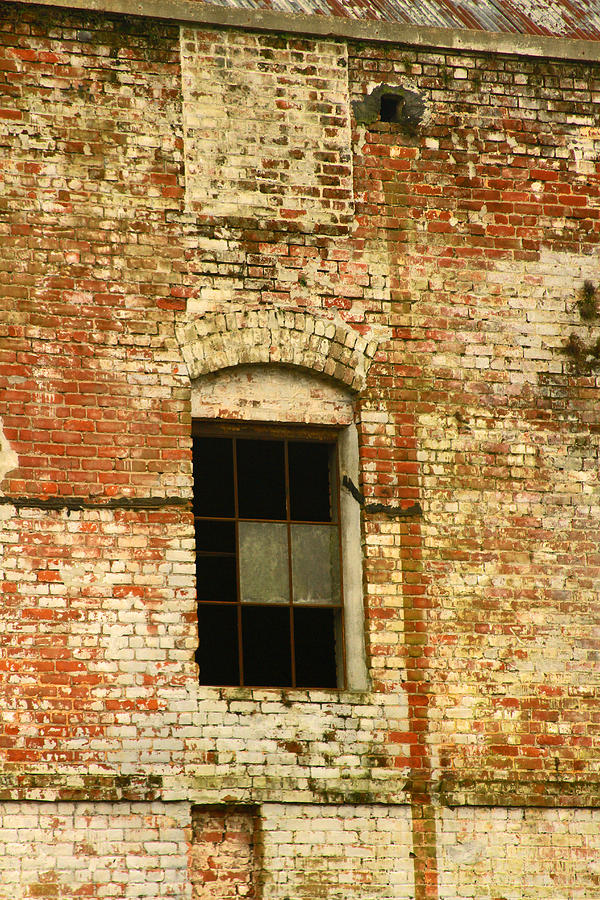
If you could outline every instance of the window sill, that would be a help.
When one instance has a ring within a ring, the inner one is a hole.
[[[271,702],[280,702],[283,707],[296,703],[326,703],[331,702],[344,703],[369,703],[373,700],[371,691],[333,688],[284,688],[228,686],[224,687],[199,685],[199,697],[218,697],[226,701]]]

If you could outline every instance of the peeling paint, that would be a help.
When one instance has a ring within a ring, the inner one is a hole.
[[[4,432],[2,420],[0,418],[0,483],[5,478],[8,473],[18,467],[19,462],[17,453],[12,449]],[[4,494],[0,489],[0,495]]]

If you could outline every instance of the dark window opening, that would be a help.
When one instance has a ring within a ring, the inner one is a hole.
[[[283,442],[277,441],[243,440],[238,439],[235,443],[236,448],[238,501],[240,517],[262,519],[286,519],[285,467]]]
[[[202,441],[193,441],[194,493],[194,513],[201,509],[204,516],[220,516],[229,517],[234,515],[233,474],[233,458],[231,442],[220,438],[207,438]]]
[[[276,608],[257,606],[242,609],[242,629],[244,672],[244,683],[251,686],[274,685],[284,687],[292,687],[292,674],[291,657],[289,652],[290,642],[290,613],[287,606]]]
[[[401,120],[404,104],[404,98],[393,94],[386,93],[381,95],[380,104],[380,120],[384,122],[399,123]]]
[[[297,520],[331,522],[335,513],[332,508],[335,499],[332,495],[330,480],[331,461],[330,457],[332,452],[331,445],[302,442],[288,442],[291,518]]]
[[[295,625],[294,634],[295,658],[297,677],[304,687],[314,687],[334,683],[336,678],[335,658],[330,649],[336,645],[336,610],[323,608],[311,609],[302,608],[295,611]]]
[[[198,613],[199,644],[196,653],[196,660],[201,670],[201,684],[239,685],[239,656],[237,618],[237,610],[235,606],[216,605],[198,602]]]
[[[271,437],[203,434],[200,426],[193,442],[197,593],[199,641],[196,657],[201,685],[335,688],[344,686],[343,621],[338,477],[336,445],[329,435],[301,440],[289,432],[279,440]]]

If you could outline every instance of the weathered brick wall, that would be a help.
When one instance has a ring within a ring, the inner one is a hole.
[[[349,227],[352,221],[352,178],[346,44],[342,42],[295,39],[263,35],[192,28],[182,31],[182,73],[186,166],[186,201],[203,215],[295,220],[327,233],[327,227]]]
[[[598,765],[598,385],[596,349],[600,317],[585,318],[583,283],[597,284],[599,79],[593,65],[196,28],[4,3],[0,20],[0,418],[2,642],[0,646],[0,789],[7,896],[192,896],[212,896],[198,874],[208,855],[225,874],[230,843],[193,841],[192,805],[260,803],[252,866],[265,898],[378,897],[600,896],[594,864]],[[220,365],[281,359],[327,372],[355,391],[363,490],[368,500],[423,509],[420,518],[364,514],[365,620],[371,691],[356,693],[199,688],[196,681],[191,449],[192,375],[200,375],[204,332],[221,314],[226,338],[209,350]],[[360,123],[350,105],[383,83],[419,93],[425,111],[416,132],[392,123]],[[261,353],[245,359],[231,336],[242,322]]]
[[[439,898],[478,898],[493,896],[503,897],[507,900],[536,900],[540,898],[593,898],[598,896],[600,883],[598,810],[563,810],[466,808],[452,810],[446,809],[440,814]]]
[[[243,257],[226,289],[235,309],[261,301],[306,305],[289,290],[295,284],[327,318],[331,287],[325,279],[314,294],[321,266],[344,295],[342,306],[357,292],[373,305],[377,286],[359,288],[344,259],[362,250],[362,244],[342,246],[337,225],[331,238],[314,233],[312,213],[304,225],[234,218],[197,215],[183,196],[181,91],[175,30],[80,16],[16,8],[6,24],[10,76],[19,88],[9,93],[3,142],[8,156],[5,260],[7,295],[5,381],[11,409],[3,424],[20,465],[8,473],[4,492],[11,497],[81,497],[94,509],[23,510],[5,522],[4,582],[10,595],[7,648],[5,765],[16,772],[24,762],[44,771],[63,763],[129,774],[138,771],[202,773],[209,799],[226,786],[261,793],[258,770],[269,785],[302,796],[308,785],[345,792],[370,788],[372,768],[386,763],[385,736],[390,726],[399,733],[404,713],[403,704],[355,694],[335,703],[329,695],[298,693],[292,709],[279,696],[202,690],[196,684],[193,652],[195,645],[193,530],[190,514],[179,502],[191,498],[190,380],[176,331],[217,304],[205,280],[219,281],[219,266],[229,267],[230,245]],[[258,59],[273,57],[282,41],[239,36],[236,44]],[[72,223],[61,208],[44,212],[45,193],[81,204]],[[260,250],[275,269],[261,280],[249,273],[248,263]],[[23,137],[55,118],[56,122],[40,151]],[[44,279],[26,280],[14,298],[14,257],[25,273],[43,269]],[[195,147],[195,136],[186,145],[208,169],[213,145]],[[315,146],[325,125],[315,118],[302,140]],[[65,149],[60,143],[84,132],[98,139]],[[18,179],[19,167],[42,166],[32,183]],[[293,51],[303,57],[324,47],[307,39]],[[153,111],[145,132],[138,113],[152,100]],[[52,182],[43,177],[50,152],[56,156]],[[133,143],[135,151],[125,171],[122,147]],[[80,248],[76,257],[58,252],[76,240]],[[138,510],[134,503],[151,498],[156,510]],[[314,273],[302,274],[305,257],[315,258]],[[198,44],[193,66],[203,66],[204,50]],[[227,93],[230,115],[238,113],[234,94]],[[375,337],[358,310],[365,339]],[[45,254],[55,231],[53,263]],[[379,414],[364,410],[363,427]],[[278,345],[277,322],[268,339]],[[120,509],[95,509],[111,501]],[[111,219],[119,195],[119,219]],[[24,236],[27,202],[32,208]],[[348,102],[344,128],[349,140]]]
[[[190,858],[190,876],[193,900],[235,900],[239,898],[255,899],[260,891],[260,872],[257,858],[256,837],[258,822],[257,810],[253,807],[233,807],[222,805],[218,806],[198,806],[192,809],[192,840]]]
[[[179,208],[183,188],[178,30],[170,26],[147,27],[141,22],[116,22],[104,17],[72,19],[49,11],[37,13],[7,4],[3,10],[1,147],[2,151],[2,199],[3,385],[9,418],[3,416],[10,443],[18,448],[19,464],[4,484],[5,493],[32,496],[106,496],[180,493],[188,487],[187,432],[182,381],[173,354],[172,309],[182,305],[179,296],[181,249],[170,247],[169,215]]]
[[[177,291],[165,218],[181,191],[173,187],[181,170],[178,46],[177,28],[146,29],[100,18],[74,19],[10,7],[11,15],[3,16],[2,209],[2,385],[7,408],[4,423],[19,462],[5,481],[5,492],[17,498],[80,498],[92,505],[117,497],[181,497],[189,486],[188,431],[180,376],[172,359],[171,290]],[[149,752],[165,760],[175,745],[153,722],[145,752],[142,733],[160,705],[156,689],[161,679],[172,697],[183,683],[186,639],[193,597],[184,591],[182,541],[190,555],[189,520],[183,532],[180,512],[167,508],[153,512],[21,508],[15,517],[3,520],[2,590],[6,596],[2,744],[6,766],[104,765],[107,753],[125,766]],[[139,746],[127,749],[136,732],[131,716],[142,716]]]
[[[365,897],[407,900],[414,895],[411,860],[411,819],[409,807],[396,806],[330,805],[326,806],[265,804],[261,809],[263,823],[262,856],[264,863],[264,900],[283,900],[287,897],[303,900],[330,898],[334,900],[358,900]]]
[[[165,804],[49,803],[29,801],[25,803],[0,803],[0,819],[2,842],[0,846],[0,896],[5,900],[17,898],[58,898],[70,900],[81,897],[168,898],[188,896],[188,865],[187,854],[190,826],[189,804]]]
[[[413,469],[397,468],[418,483],[425,510],[420,535],[419,585],[427,635],[421,637],[430,687],[429,730],[433,765],[446,774],[520,778],[530,773],[556,778],[598,774],[598,742],[593,720],[597,701],[598,549],[597,537],[599,447],[596,360],[565,353],[572,333],[591,349],[600,335],[600,317],[583,318],[579,305],[586,279],[597,288],[597,246],[600,234],[597,153],[598,82],[596,72],[583,65],[360,47],[351,54],[351,78],[357,100],[379,83],[401,84],[421,93],[426,107],[422,132],[411,139],[396,125],[382,122],[356,131],[361,153],[355,161],[359,206],[390,217],[387,224],[398,281],[394,299],[395,342],[385,371],[396,377],[388,402],[390,410],[407,409],[414,417]]]

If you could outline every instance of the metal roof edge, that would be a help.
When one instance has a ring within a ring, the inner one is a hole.
[[[459,51],[469,51],[594,62],[600,62],[600,42],[558,37],[539,36],[519,33],[487,32],[463,29],[418,26],[372,20],[360,20],[314,15],[300,15],[252,9],[237,9],[209,4],[195,0],[15,0],[23,5],[42,6],[115,14],[139,16],[190,24],[217,26],[261,31],[295,33],[313,37],[387,43]]]

